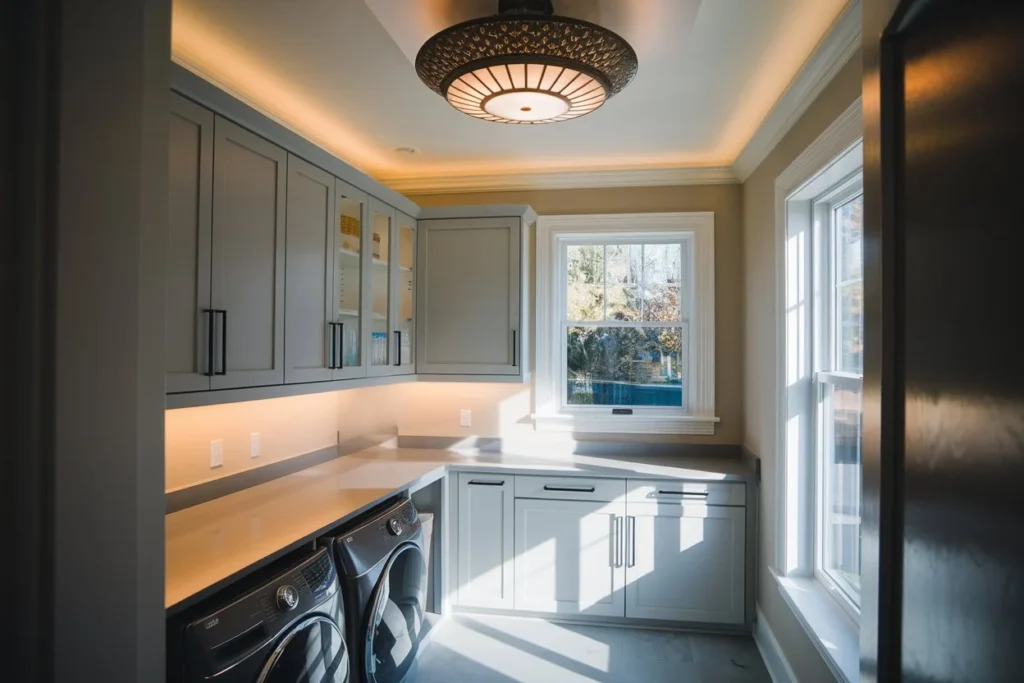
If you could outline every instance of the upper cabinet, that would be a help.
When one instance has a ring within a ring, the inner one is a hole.
[[[415,372],[414,342],[415,302],[415,286],[414,271],[416,248],[416,222],[408,216],[371,197],[369,211],[371,238],[371,270],[369,278],[369,299],[372,312],[369,329],[364,336],[370,358],[367,374],[371,376],[385,376],[411,374]]]
[[[210,385],[214,389],[281,384],[284,380],[285,225],[287,153],[276,145],[218,116],[215,121],[214,162],[212,282],[211,294],[214,323],[215,371]]]
[[[165,293],[166,392],[190,392],[210,389],[213,370],[211,287],[212,214],[214,117],[213,113],[173,93],[170,99],[169,135],[169,216],[166,246]]]
[[[165,284],[167,406],[171,408],[272,397],[342,387],[334,381],[420,375],[424,378],[519,382],[529,378],[527,366],[530,232],[535,215],[525,205],[423,209],[176,66],[175,90],[169,97],[169,206]],[[210,102],[213,112],[195,101]]]
[[[524,279],[524,233],[521,216],[489,218],[457,218],[420,220],[420,245],[418,257],[418,280],[420,284],[417,371],[422,374],[451,375],[481,375],[523,377],[524,323],[523,283]]]
[[[332,379],[338,348],[333,309],[334,305],[335,179],[332,175],[290,154],[288,158],[285,301],[286,313],[285,346],[285,383],[324,381]]]

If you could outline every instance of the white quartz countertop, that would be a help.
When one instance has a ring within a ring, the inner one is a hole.
[[[342,457],[166,516],[166,559],[165,606],[169,609],[243,574],[247,569],[276,554],[327,531],[351,517],[404,490],[417,490],[443,477],[450,470],[513,470],[519,474],[569,472],[598,476],[689,479],[711,481],[753,481],[755,474],[737,459],[656,455],[602,457],[571,455],[535,457],[494,453],[466,454],[447,450],[375,447]]]

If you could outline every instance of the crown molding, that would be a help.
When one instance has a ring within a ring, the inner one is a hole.
[[[859,48],[861,44],[862,28],[861,0],[852,0],[811,55],[733,164],[731,170],[740,182],[745,181],[777,145]]]
[[[602,171],[570,171],[434,177],[383,178],[381,182],[396,191],[406,195],[425,194],[445,194],[469,192],[543,190],[625,187],[671,186],[715,184],[733,184],[739,181],[729,167],[712,167],[608,170]]]

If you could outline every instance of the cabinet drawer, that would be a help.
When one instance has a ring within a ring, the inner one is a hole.
[[[625,493],[625,480],[569,476],[558,477],[517,475],[515,479],[515,498],[526,498],[568,500],[583,500],[608,502],[622,499]]]
[[[629,479],[627,483],[627,502],[655,502],[661,504],[701,503],[711,505],[745,506],[745,485],[741,483],[728,483],[670,480],[651,480]]]

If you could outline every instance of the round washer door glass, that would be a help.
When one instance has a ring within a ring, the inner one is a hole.
[[[294,683],[298,681],[308,681],[312,683],[346,683],[349,679],[349,657],[342,633],[332,620],[324,616],[313,616],[302,621],[283,638],[268,658],[257,681],[261,683]]]
[[[419,546],[411,543],[399,547],[390,558],[374,591],[367,631],[365,670],[368,683],[401,683],[412,667],[423,632],[427,581],[426,560]]]

